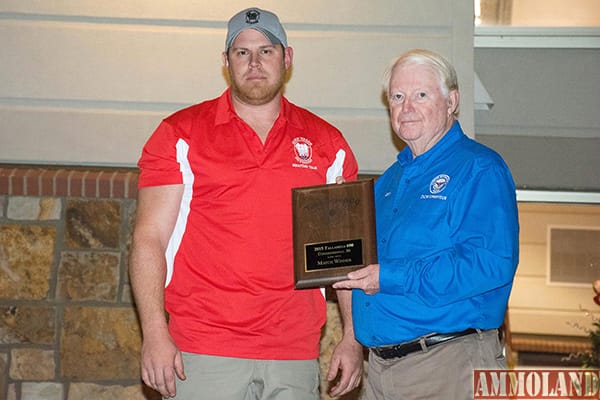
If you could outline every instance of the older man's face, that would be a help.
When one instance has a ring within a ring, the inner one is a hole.
[[[453,115],[458,103],[458,92],[454,90],[446,95],[443,91],[439,76],[431,67],[424,65],[404,65],[395,67],[391,76],[388,97],[390,108],[391,125],[394,131],[410,148],[415,156],[422,154],[431,148],[450,128],[455,120]]]

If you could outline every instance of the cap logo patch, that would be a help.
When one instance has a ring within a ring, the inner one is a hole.
[[[249,10],[246,14],[246,23],[249,24],[255,24],[259,22],[260,16],[260,12],[257,10]]]

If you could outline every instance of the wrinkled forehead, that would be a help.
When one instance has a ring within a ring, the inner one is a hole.
[[[392,70],[389,90],[399,89],[403,86],[423,86],[439,88],[441,89],[442,77],[438,70],[427,64],[417,63],[411,62],[413,63],[403,63],[395,65]]]

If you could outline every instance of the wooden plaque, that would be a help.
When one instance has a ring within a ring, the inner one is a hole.
[[[351,182],[296,188],[292,189],[294,261],[294,277],[296,289],[324,287],[344,279],[349,272],[377,262],[375,219],[373,187],[373,179]]]

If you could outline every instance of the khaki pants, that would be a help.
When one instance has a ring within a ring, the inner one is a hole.
[[[256,360],[210,356],[187,353],[183,353],[184,370],[187,378],[185,381],[177,380],[177,400],[319,400],[319,366],[317,360]]]
[[[366,400],[415,400],[419,399],[428,400],[463,400],[473,399],[473,370],[481,368],[494,369],[507,369],[502,347],[499,342],[497,330],[490,330],[458,338],[448,342],[430,348],[423,352],[412,353],[403,358],[384,360],[370,352],[366,394]]]

